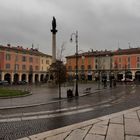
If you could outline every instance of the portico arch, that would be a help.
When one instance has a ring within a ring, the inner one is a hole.
[[[120,81],[123,79],[123,72],[122,74],[121,72],[117,74],[117,80]]]
[[[39,82],[39,75],[37,74],[35,74],[35,83]]]
[[[44,80],[44,76],[45,75],[41,74],[40,79],[41,82],[45,81]]]
[[[135,75],[135,79],[136,81],[140,81],[140,71],[136,71]]]
[[[125,74],[125,78],[132,79],[132,72],[130,71],[126,71]]]
[[[22,74],[21,80],[24,81],[26,81],[26,74]]]
[[[7,72],[4,76],[4,80],[8,81],[8,83],[11,83],[11,75],[8,73]]]

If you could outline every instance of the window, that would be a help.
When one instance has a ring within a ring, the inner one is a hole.
[[[49,60],[46,60],[46,64],[49,64]]]
[[[140,68],[140,63],[137,63],[137,68]]]
[[[119,62],[121,62],[121,56],[119,59]]]
[[[15,64],[15,70],[19,70],[19,65],[17,64]]]
[[[22,70],[26,70],[26,65],[22,65]]]
[[[98,67],[96,63],[95,68],[96,70]]]
[[[88,65],[88,70],[91,70],[91,65]]]
[[[98,63],[98,59],[95,59],[95,62]]]
[[[130,57],[128,57],[128,62],[130,62]]]
[[[137,57],[137,62],[140,62],[140,57]]]
[[[84,65],[81,65],[81,70],[84,70]]]
[[[6,69],[10,69],[10,64],[6,64]]]
[[[71,64],[71,59],[70,60],[69,58],[68,63]]]
[[[84,64],[84,61],[85,59],[83,55],[82,60],[82,64]]]
[[[24,55],[22,58],[23,63],[24,62],[26,62],[26,57]]]
[[[88,64],[91,64],[91,57],[88,57]]]
[[[72,70],[72,66],[68,66],[68,70]]]
[[[42,65],[43,63],[43,58],[42,60]]]
[[[128,69],[130,69],[130,63],[128,63]]]
[[[37,66],[34,68],[37,70],[39,70],[39,67]]]
[[[29,62],[33,62],[33,58],[31,57],[29,57]]]
[[[81,70],[83,73],[85,68],[84,65],[81,65]]]
[[[6,60],[11,60],[11,55],[10,54],[6,54]]]
[[[29,70],[32,71],[33,71],[33,69],[32,65],[30,65]]]
[[[16,63],[18,60],[18,55],[16,54],[15,59]]]

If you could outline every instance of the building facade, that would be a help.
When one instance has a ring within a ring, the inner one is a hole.
[[[110,51],[104,50],[106,51],[95,51],[84,53],[78,55],[78,71],[79,79],[82,80],[82,79],[80,76],[81,71],[84,76],[85,74],[85,79],[90,80],[95,80],[99,78],[99,77],[106,76],[109,81],[110,75],[112,75],[119,81],[121,81],[127,78],[133,80],[135,80],[140,81],[140,48],[131,48],[129,49],[119,49],[115,51]],[[71,55],[73,56],[67,56],[66,59],[67,63],[66,64],[68,76],[70,72],[72,74],[70,75],[75,75],[75,55]],[[88,71],[91,75],[91,78],[88,78]]]
[[[78,57],[78,78],[82,80],[87,80],[85,79],[92,80],[92,76],[94,67],[94,59],[90,53],[81,53],[83,54],[79,54]],[[76,56],[74,55],[70,56],[67,56],[66,58],[67,62],[66,64],[67,72],[67,76],[68,80],[73,80],[75,78],[76,64]]]
[[[36,49],[30,48],[32,49],[24,49],[22,46],[14,47],[9,44],[10,45],[4,46],[0,46],[0,80],[5,80],[9,82],[10,83],[16,83],[19,81],[25,81],[30,83],[41,82],[39,81],[44,81],[47,74],[47,70],[49,66],[50,63],[51,65],[51,56],[44,54],[40,52]],[[49,60],[49,63],[43,65],[42,63],[41,65],[42,58],[46,61],[48,62]],[[43,66],[43,70],[41,69]],[[46,68],[46,69],[44,68],[45,66]]]

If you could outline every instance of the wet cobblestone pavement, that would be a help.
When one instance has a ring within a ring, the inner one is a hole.
[[[95,118],[126,109],[138,106],[140,105],[140,96],[139,92],[140,88],[139,86],[121,86],[114,89],[107,89],[103,91],[101,91],[97,93],[88,95],[89,96],[79,97],[78,99],[66,100],[59,101],[55,103],[48,104],[39,106],[24,108],[23,108],[0,110],[0,139],[8,140],[12,140],[23,137],[50,130],[61,127],[69,125],[75,123]],[[18,120],[17,117],[22,118],[21,120]],[[51,112],[46,112],[44,111],[53,111]],[[32,114],[30,113],[39,113],[37,114]],[[12,117],[8,115],[13,115]],[[58,112],[55,111],[58,110]],[[63,110],[66,109],[68,110]]]

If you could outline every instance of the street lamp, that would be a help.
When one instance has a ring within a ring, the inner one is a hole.
[[[110,87],[112,87],[112,82],[113,78],[112,71],[111,72],[112,68],[112,54],[110,54]]]
[[[78,91],[78,31],[76,31],[76,32],[71,34],[70,42],[71,41],[72,42],[73,41],[72,37],[75,36],[76,50],[76,83],[75,96],[79,96]]]

